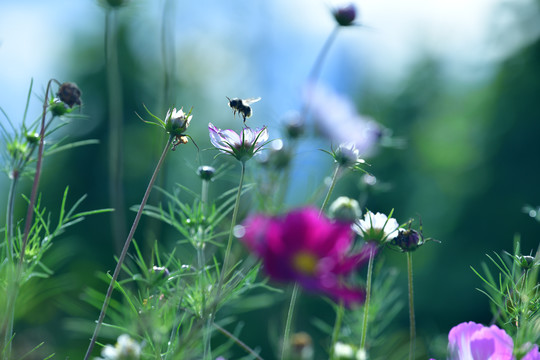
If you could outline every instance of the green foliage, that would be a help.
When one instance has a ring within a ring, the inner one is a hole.
[[[490,306],[494,317],[494,321],[507,331],[515,340],[515,347],[518,359],[529,351],[527,344],[534,344],[540,342],[540,294],[540,286],[538,282],[538,275],[540,266],[536,261],[530,266],[523,266],[519,240],[516,240],[514,254],[505,253],[501,256],[496,253],[492,256],[486,255],[497,271],[495,275],[486,262],[482,264],[483,274],[473,268],[474,273],[484,282],[484,290],[478,289],[490,299]]]

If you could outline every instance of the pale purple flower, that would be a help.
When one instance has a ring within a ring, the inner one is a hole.
[[[240,134],[228,129],[223,130],[216,127],[211,123],[209,123],[209,131],[211,143],[219,150],[224,153],[232,155],[240,161],[245,162],[258,153],[261,149],[268,141],[268,131],[266,127],[253,130],[248,127],[243,128]]]
[[[297,282],[307,290],[325,294],[338,301],[342,300],[347,306],[356,303],[363,303],[365,299],[365,290],[360,287],[351,287],[345,283],[345,277],[364,264],[376,251],[375,246],[368,244],[355,253],[350,252],[355,240],[349,222],[333,222],[323,216],[315,208],[305,208],[293,211],[283,216],[274,217],[262,215],[258,215],[248,218],[244,224],[245,233],[242,239],[249,249],[262,259],[265,271],[273,280],[281,282]]]
[[[517,359],[513,355],[513,347],[514,349],[513,339],[503,330],[494,325],[488,327],[472,322],[462,323],[452,328],[448,336],[449,340],[448,350],[449,352],[449,360],[513,360]],[[531,346],[530,351],[521,360],[540,360],[540,353],[538,349],[538,345]]]
[[[324,136],[328,137],[331,142],[335,144],[348,144],[352,143],[362,156],[368,156],[373,152],[382,135],[383,129],[380,124],[368,117],[358,114],[354,105],[350,99],[340,95],[328,88],[321,85],[317,85],[309,84],[306,89],[304,101],[308,104],[317,128]]]

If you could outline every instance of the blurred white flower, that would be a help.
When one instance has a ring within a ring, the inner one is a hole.
[[[336,342],[334,346],[334,357],[341,360],[341,359],[345,360],[346,359],[354,359],[354,350],[352,346],[341,342]]]
[[[102,350],[101,354],[102,358],[96,358],[96,360],[139,360],[141,355],[141,345],[139,344],[127,334],[123,334],[118,337],[117,342],[115,346],[110,345],[106,345]]]
[[[366,360],[368,359],[367,352],[366,353],[365,349],[359,349],[356,354],[356,360]]]
[[[358,114],[354,105],[350,99],[340,95],[328,88],[321,85],[308,84],[304,93],[304,102],[307,104],[315,122],[317,129],[333,143],[337,144],[348,143],[353,143],[363,157],[372,154],[378,142],[382,135],[383,130],[382,126],[371,118]]]

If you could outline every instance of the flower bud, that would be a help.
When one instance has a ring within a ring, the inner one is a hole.
[[[341,144],[332,154],[335,160],[340,166],[347,167],[354,167],[365,162],[361,157],[360,159],[359,151],[354,143],[349,143],[345,144]]]
[[[517,258],[519,266],[524,270],[529,270],[533,268],[534,266],[538,265],[538,262],[536,262],[534,257],[529,255],[524,255],[526,256],[518,256]]]
[[[26,139],[29,144],[36,144],[39,142],[39,138],[40,138],[39,134],[35,132],[27,132],[25,136]]]
[[[290,112],[285,115],[284,120],[286,134],[289,139],[296,139],[300,138],[303,134],[305,129],[305,124],[303,119],[299,113],[295,112]]]
[[[400,229],[397,236],[392,240],[392,244],[400,248],[405,252],[410,252],[416,250],[423,243],[421,234],[417,231],[413,229],[409,229],[405,230],[404,229]]]
[[[159,273],[163,275],[165,277],[163,278],[168,278],[168,277],[170,274],[169,270],[165,267],[153,266],[152,271],[154,273]]]
[[[191,111],[188,114],[184,113],[182,108],[178,110],[175,108],[171,110],[168,110],[165,121],[165,128],[168,133],[175,136],[181,136],[185,132],[189,125],[192,118]]]
[[[270,145],[270,151],[266,153],[261,155],[258,159],[259,163],[272,169],[277,170],[281,170],[287,167],[292,160],[292,156],[290,151],[285,147],[283,143],[280,139],[275,139]]]
[[[355,7],[354,4],[348,4],[348,5],[340,7],[336,9],[334,9],[333,14],[335,19],[341,27],[342,26],[348,26],[353,25],[353,23],[356,18],[357,12]]]
[[[334,219],[341,221],[353,222],[361,216],[361,212],[359,204],[356,200],[344,196],[340,196],[329,206],[329,216]]]
[[[69,82],[64,82],[60,87],[57,93],[57,97],[71,109],[74,105],[81,105],[81,97],[82,93],[80,89],[78,88],[76,84]]]
[[[215,167],[203,165],[205,166],[201,166],[197,169],[197,173],[200,178],[204,181],[210,181],[213,177],[215,173],[216,169],[214,168]]]
[[[51,100],[48,108],[54,116],[60,116],[64,115],[69,112],[70,112],[70,108],[63,102],[59,99],[55,98]]]
[[[27,144],[26,143],[22,143],[16,140],[12,142],[7,143],[7,150],[11,158],[17,160],[21,160],[27,156],[28,152],[29,149]]]

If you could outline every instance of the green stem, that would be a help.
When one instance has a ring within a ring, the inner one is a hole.
[[[207,315],[206,308],[207,304],[205,288],[206,289],[205,259],[204,252],[206,231],[204,231],[202,225],[199,225],[196,242],[197,260],[200,274],[199,275],[199,279],[200,285],[199,290],[201,294],[201,308],[200,317],[204,320]],[[206,360],[211,352],[210,345],[210,334],[211,322],[211,317],[207,319],[206,326],[203,330],[203,359]],[[206,219],[206,209],[208,198],[208,193],[209,181],[203,179],[202,183],[201,196],[201,208],[202,214]]]
[[[115,9],[108,9],[106,16],[105,51],[107,75],[109,130],[108,146],[109,184],[109,195],[111,199],[111,207],[116,210],[111,213],[112,219],[112,232],[115,249],[117,253],[120,251],[122,242],[125,237],[125,227],[126,217],[124,209],[124,194],[122,185],[123,171],[122,165],[123,153],[122,144],[123,140],[122,125],[123,114],[122,107],[122,95],[121,80],[118,61],[118,37],[117,14]]]
[[[240,201],[242,190],[245,173],[245,162],[241,161],[241,171],[238,189],[235,204],[231,221],[231,226],[230,230],[222,267],[218,283],[216,290],[216,297],[214,301],[213,308],[209,317],[207,328],[209,332],[210,327],[214,322],[222,291],[226,275],[228,273],[233,236],[234,236],[234,228],[236,225],[237,218]],[[210,356],[211,354],[206,355]]]
[[[341,170],[341,166],[338,164],[334,172],[332,179],[332,181],[326,196],[320,210],[319,215],[319,216],[323,213],[325,208],[328,203],[334,188],[336,184]]]
[[[37,194],[38,187],[41,174],[44,146],[44,140],[46,127],[45,122],[48,104],[48,96],[51,83],[56,80],[51,79],[48,82],[45,94],[45,100],[44,98],[40,135],[36,167],[30,200],[27,211],[23,236],[20,253],[19,263],[19,267],[22,267],[28,238],[32,222],[33,222],[34,206]]]
[[[18,182],[20,173],[16,170],[13,170],[13,177],[10,185],[8,197],[8,201],[6,217],[6,222],[7,232],[6,230],[7,243],[6,241],[8,247],[7,252],[9,260],[9,264],[13,262],[13,217],[14,213],[15,193],[16,185]]]
[[[336,318],[334,327],[331,341],[330,356],[330,360],[334,360],[334,353],[335,345],[338,339],[338,336],[341,328],[342,318],[343,320],[344,308],[343,301],[340,301],[336,313]]]
[[[414,305],[413,282],[413,274],[412,253],[407,251],[408,280],[409,309],[410,325],[410,343],[409,360],[414,359],[415,347],[415,339],[416,335],[415,330],[415,318]]]
[[[331,46],[335,40],[337,36],[340,27],[341,26],[337,25],[330,34],[323,46],[323,47],[319,53],[317,58],[311,71],[307,80],[313,83],[317,81],[321,71],[323,62],[328,54]]]
[[[209,180],[203,180],[202,182],[201,197],[202,211],[204,216],[206,216],[206,210],[208,202]]]
[[[289,353],[290,348],[289,343],[290,333],[292,325],[292,321],[295,305],[298,295],[299,291],[299,287],[298,283],[295,283],[292,291],[291,298],[288,311],[287,316],[284,333],[282,344],[281,359],[282,360],[286,359]]]
[[[234,228],[236,224],[240,201],[243,184],[245,173],[245,162],[241,162],[241,172],[238,190],[237,193],[235,205],[233,212],[230,231],[224,258],[223,266],[221,271],[219,284],[218,291],[221,291],[223,284],[224,279],[228,271],[230,259],[230,254],[232,246],[232,242],[234,233]],[[217,300],[219,302],[219,295]]]
[[[366,295],[366,300],[364,306],[364,310],[363,325],[361,339],[360,349],[365,350],[365,347],[367,335],[368,319],[370,302],[371,294],[372,280],[372,276],[374,256],[375,256],[374,251],[372,251],[369,257],[367,274]]]
[[[171,135],[169,138],[148,185],[129,233],[125,241],[124,246],[120,255],[105,297],[104,301],[91,341],[84,359],[88,360],[96,341],[102,324],[118,277],[136,229],[155,181],[173,140],[175,136]]]
[[[256,352],[243,342],[231,333],[222,327],[215,323],[213,323],[214,327],[223,334],[232,340],[236,343],[243,349],[257,360],[263,360],[260,355],[256,353]]]
[[[330,34],[319,53],[312,69],[308,77],[308,83],[313,86],[317,81],[321,72],[323,63],[325,59],[329,52],[330,48],[337,36],[340,27],[338,24],[333,30]],[[303,107],[301,113],[301,117],[306,117],[310,106],[310,100],[312,99],[308,98]]]

